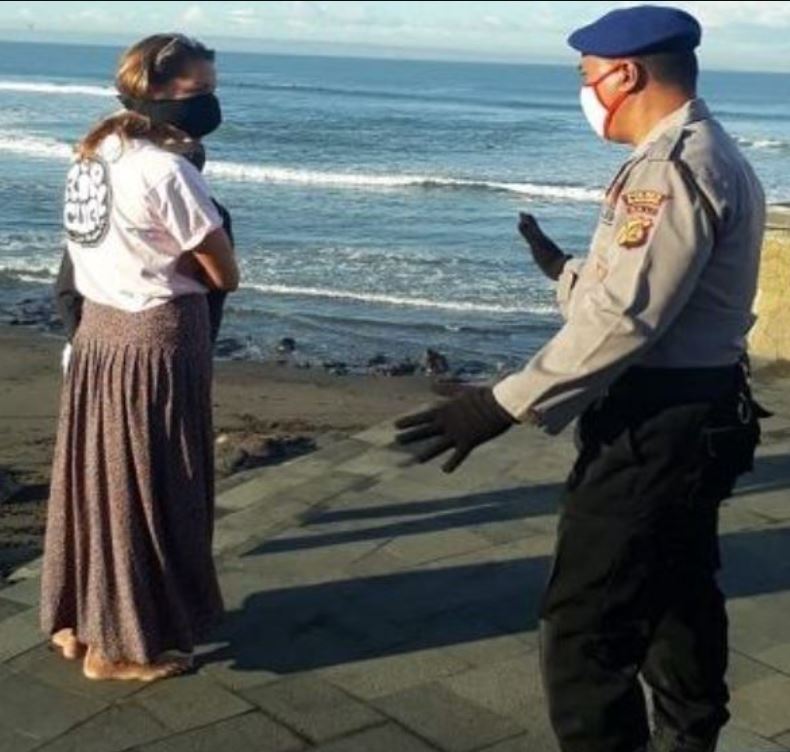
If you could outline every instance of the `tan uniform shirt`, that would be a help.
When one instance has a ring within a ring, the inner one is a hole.
[[[692,100],[660,122],[618,173],[607,191],[587,260],[570,260],[558,283],[558,301],[566,321],[560,332],[520,371],[499,382],[494,389],[495,399],[517,419],[535,422],[551,434],[560,432],[631,365],[668,368],[721,366],[735,363],[745,350],[745,338],[755,319],[752,312],[765,219],[765,201],[762,188],[746,159],[700,99]]]

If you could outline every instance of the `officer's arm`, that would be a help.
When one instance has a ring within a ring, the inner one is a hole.
[[[585,263],[585,259],[570,258],[566,261],[559,278],[557,282],[556,297],[563,318],[567,321],[570,314],[570,305],[573,292],[576,284],[582,272],[583,267]]]
[[[557,302],[564,318],[568,318],[571,295],[582,270],[584,259],[576,259],[562,250],[545,234],[534,216],[525,212],[520,212],[518,228],[521,235],[529,246],[534,260],[544,274],[551,279],[557,282]]]
[[[560,332],[520,371],[498,383],[494,390],[497,401],[517,419],[535,422],[550,433],[558,433],[617,378],[629,366],[662,335],[687,302],[708,259],[714,243],[713,225],[695,188],[687,183],[676,164],[666,161],[646,161],[635,167],[618,201],[614,221],[617,229],[607,276],[583,299],[575,300],[570,317]]]

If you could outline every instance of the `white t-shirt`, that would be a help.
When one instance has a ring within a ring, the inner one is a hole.
[[[208,292],[204,284],[176,269],[181,254],[197,247],[209,233],[222,226],[222,220],[211,200],[208,188],[200,172],[184,158],[141,139],[123,143],[118,136],[108,136],[100,146],[94,158],[75,162],[68,173],[64,207],[64,224],[68,238],[68,251],[73,262],[76,289],[88,300],[133,312],[153,307],[181,295]]]

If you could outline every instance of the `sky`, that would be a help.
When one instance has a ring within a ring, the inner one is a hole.
[[[1,39],[127,44],[148,33],[177,30],[199,37],[217,48],[292,53],[368,55],[415,58],[443,58],[566,63],[574,56],[564,43],[569,32],[612,9],[636,3],[625,2],[531,2],[427,0],[423,1],[314,1],[148,2],[144,1],[84,2],[18,0],[0,3],[0,35]],[[790,3],[781,1],[761,2],[729,0],[725,2],[704,1],[670,3],[696,14],[704,26],[703,45],[700,52],[702,63],[712,68],[790,72]]]

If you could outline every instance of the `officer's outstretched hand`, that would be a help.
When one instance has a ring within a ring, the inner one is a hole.
[[[400,444],[405,445],[431,439],[430,443],[416,455],[417,462],[424,463],[448,451],[453,450],[453,454],[442,467],[444,472],[451,473],[461,464],[476,447],[500,435],[510,428],[517,421],[495,400],[491,387],[472,387],[450,400],[425,411],[399,419],[395,425],[400,431],[395,440]]]
[[[529,213],[520,212],[518,227],[520,233],[530,247],[533,258],[545,275],[555,281],[560,277],[564,265],[571,256],[565,253],[549,238],[542,231],[535,217]]]

